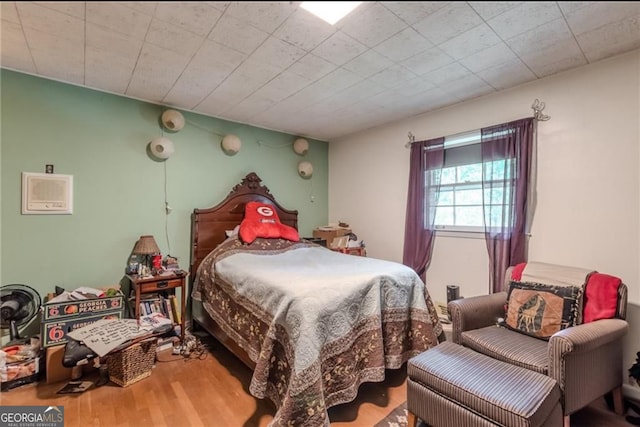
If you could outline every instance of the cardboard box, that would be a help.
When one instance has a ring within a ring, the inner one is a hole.
[[[332,229],[328,229],[324,227],[321,229],[317,228],[313,230],[313,237],[322,239],[326,241],[328,247],[332,247],[332,244],[335,238],[338,237],[345,236],[351,233],[351,228],[343,228],[337,227]]]
[[[95,322],[102,319],[120,319],[124,317],[124,296],[121,294],[117,296],[71,301],[57,303],[44,303],[43,308],[41,327],[42,347],[45,348],[56,345],[65,344],[69,340],[68,333],[74,330]]]
[[[46,349],[46,364],[45,368],[46,376],[46,383],[50,384],[65,380],[70,380],[72,368],[65,368],[62,363],[66,345],[56,345]]]

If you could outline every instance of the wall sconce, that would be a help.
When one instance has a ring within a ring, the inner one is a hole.
[[[175,132],[179,131],[184,127],[185,121],[184,116],[179,112],[175,110],[167,110],[162,114],[161,119],[162,123],[165,128],[171,131],[175,131]]]
[[[240,151],[241,145],[241,140],[237,136],[232,134],[227,134],[229,135],[224,136],[221,142],[222,149],[227,155],[232,156],[236,154]]]
[[[149,150],[154,158],[161,160],[165,160],[169,158],[173,154],[175,150],[173,142],[169,139],[165,137],[159,137],[152,140],[149,144]]]
[[[313,172],[313,168],[312,164],[308,161],[302,161],[298,163],[298,175],[304,179],[308,179],[312,177]]]
[[[296,154],[303,156],[307,153],[309,148],[309,144],[307,140],[303,138],[299,138],[294,141],[293,145],[293,149]]]

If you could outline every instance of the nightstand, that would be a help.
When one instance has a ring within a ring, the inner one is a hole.
[[[141,295],[151,293],[162,293],[166,292],[175,296],[175,290],[180,288],[181,294],[180,311],[179,320],[181,336],[180,336],[182,343],[184,340],[185,329],[186,295],[186,274],[179,275],[174,273],[167,275],[158,275],[151,277],[147,277],[143,278],[137,275],[128,275],[126,276],[130,282],[130,287],[131,291],[135,291],[134,310],[135,319],[139,319],[140,315],[140,311]]]

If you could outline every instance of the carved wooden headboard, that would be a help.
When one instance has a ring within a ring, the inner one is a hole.
[[[298,210],[288,210],[279,205],[266,186],[261,185],[261,179],[253,171],[243,178],[241,182],[234,187],[223,201],[214,207],[203,209],[194,209],[191,218],[191,260],[190,269],[191,279],[194,279],[198,267],[205,257],[218,245],[226,239],[225,230],[232,230],[235,226],[240,224],[244,216],[245,204],[251,201],[257,201],[270,204],[274,206],[282,223],[298,229]]]

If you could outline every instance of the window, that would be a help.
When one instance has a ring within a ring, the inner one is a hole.
[[[504,187],[504,182],[512,176],[515,165],[515,159],[497,159],[484,165],[485,181],[484,198],[482,181],[483,167],[481,158],[480,137],[480,132],[472,132],[467,134],[445,138],[444,167],[440,170],[428,171],[425,178],[431,180],[431,184],[436,184],[439,175],[440,179],[440,187],[435,214],[434,227],[438,230],[476,232],[485,232],[483,216],[486,215],[487,224],[498,225],[504,219],[512,216],[502,214],[504,209],[509,209],[512,204],[513,187]]]

